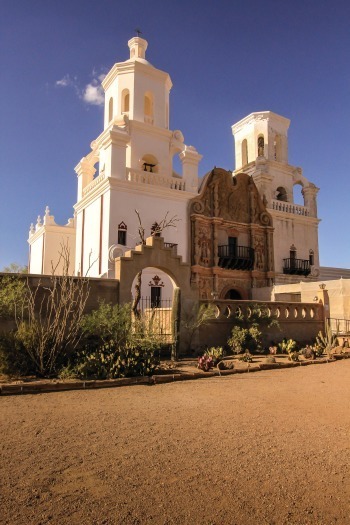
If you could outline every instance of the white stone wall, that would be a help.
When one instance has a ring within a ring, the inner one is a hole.
[[[44,237],[45,236],[41,235],[36,237],[36,239],[30,244],[29,251],[29,273],[34,274],[41,274],[43,269],[43,263]]]

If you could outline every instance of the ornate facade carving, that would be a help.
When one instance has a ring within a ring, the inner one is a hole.
[[[232,173],[215,167],[204,179],[200,195],[190,201],[191,237],[192,281],[197,283],[200,297],[207,300],[216,297],[222,298],[231,289],[235,289],[247,299],[251,288],[257,286],[266,286],[268,282],[267,272],[273,272],[272,235],[272,220],[260,196],[253,180],[249,175],[242,173],[232,177]]]

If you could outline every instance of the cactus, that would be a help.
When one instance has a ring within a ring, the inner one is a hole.
[[[328,357],[332,354],[332,350],[337,344],[337,334],[333,334],[331,328],[330,322],[326,320],[325,325],[325,332],[324,334],[320,331],[317,337],[316,335],[316,343],[328,356]]]

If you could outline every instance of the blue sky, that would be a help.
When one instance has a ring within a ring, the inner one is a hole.
[[[147,58],[153,65],[170,73],[174,85],[171,94],[170,128],[182,130],[186,143],[195,146],[204,157],[199,168],[203,175],[215,165],[228,169],[234,169],[233,139],[230,126],[253,111],[270,110],[292,119],[289,134],[289,162],[303,168],[305,176],[320,188],[318,201],[320,256],[322,266],[350,267],[349,217],[350,211],[350,155],[348,126],[350,119],[350,2],[346,0],[292,0],[259,0],[174,1],[160,0],[136,1],[102,0],[2,0],[0,6],[0,64],[1,70],[0,97],[0,269],[12,262],[26,265],[28,252],[27,241],[29,226],[48,204],[58,223],[66,223],[76,199],[76,178],[74,167],[89,150],[90,143],[103,129],[102,107],[99,103],[98,78],[116,63],[129,57],[127,42],[139,26],[149,43]]]

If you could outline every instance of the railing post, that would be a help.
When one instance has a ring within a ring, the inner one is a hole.
[[[181,292],[180,288],[174,288],[173,295],[173,302],[171,318],[171,324],[173,335],[173,340],[171,352],[171,361],[177,361],[179,356],[180,338],[180,330],[181,308]]]

